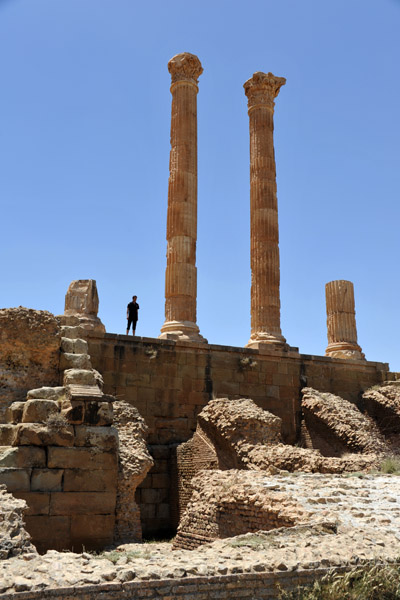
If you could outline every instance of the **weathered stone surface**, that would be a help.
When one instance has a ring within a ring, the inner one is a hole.
[[[62,482],[64,473],[64,469],[33,469],[31,479],[31,491],[62,491]]]
[[[71,339],[62,337],[61,340],[61,350],[66,353],[79,354],[88,354],[88,344],[86,340],[80,339]]]
[[[7,446],[11,445],[15,434],[14,431],[14,425],[10,424],[1,424],[0,427],[0,446]]]
[[[65,388],[61,386],[50,387],[48,386],[38,388],[34,389],[30,389],[27,394],[27,400],[34,399],[42,399],[51,400],[56,402],[62,400],[65,395]]]
[[[197,106],[198,78],[203,71],[200,60],[195,56],[186,52],[174,56],[168,63],[172,84],[171,133],[170,172],[168,193],[167,240],[167,262],[165,282],[165,322],[161,329],[161,338],[188,340],[205,342],[196,323],[197,283],[196,256],[197,224]]]
[[[50,493],[41,491],[39,492],[33,491],[27,492],[19,491],[13,493],[15,497],[23,500],[27,503],[28,507],[26,511],[26,516],[37,515],[48,515],[50,507]]]
[[[62,352],[60,358],[60,370],[71,369],[91,369],[92,367],[89,354],[78,354]]]
[[[124,543],[141,540],[141,529],[139,508],[135,501],[135,492],[137,487],[144,479],[149,470],[154,464],[152,459],[148,452],[146,444],[147,426],[137,410],[126,402],[119,401],[114,403],[114,426],[118,429],[119,443],[119,458],[115,532],[115,543]]]
[[[104,333],[105,327],[97,316],[99,303],[96,281],[90,279],[88,280],[78,280],[72,281],[66,293],[64,315],[67,317],[77,317],[79,320],[79,324],[83,329]]]
[[[27,556],[25,561],[14,557],[0,562],[0,578],[7,593],[4,600],[14,600],[15,584],[17,580],[26,581],[36,600],[53,590],[53,596],[86,596],[100,597],[101,594],[155,596],[162,594],[165,599],[183,594],[187,597],[217,596],[227,600],[234,597],[258,598],[266,590],[270,589],[272,598],[276,593],[275,585],[278,581],[296,588],[298,583],[306,581],[306,574],[311,576],[336,567],[358,567],[364,563],[394,561],[398,558],[398,531],[400,524],[400,513],[398,503],[392,501],[400,496],[399,477],[381,476],[351,477],[301,474],[270,477],[264,474],[240,472],[224,472],[227,484],[223,493],[228,494],[232,477],[235,496],[242,490],[250,497],[257,497],[265,507],[267,499],[274,512],[283,498],[285,514],[294,505],[295,511],[291,517],[310,514],[312,522],[266,531],[260,531],[214,541],[192,551],[172,549],[170,543],[125,544],[117,548],[118,554],[114,552],[98,557],[88,553],[48,552],[42,556]],[[42,536],[44,531],[53,531],[60,540],[80,529],[93,539],[112,528],[112,518],[102,521],[102,516],[87,517],[83,516],[26,517],[32,532]],[[137,581],[136,588],[125,587],[121,591],[120,582]],[[210,522],[203,518],[202,525],[206,526]],[[104,587],[105,582],[112,583],[112,587]],[[242,584],[239,592],[234,584]],[[168,579],[169,592],[165,591]],[[283,572],[286,578],[279,579]],[[96,584],[89,588],[87,583]],[[115,565],[116,556],[120,557]]]
[[[326,295],[328,345],[325,354],[332,357],[346,359],[364,360],[365,356],[357,342],[357,332],[355,314],[354,290],[352,282],[343,280],[337,280],[327,283],[325,287]]]
[[[30,542],[30,537],[24,527],[23,517],[26,510],[26,503],[22,500],[18,500],[9,493],[3,485],[0,486],[0,561],[11,557],[29,553],[36,556],[36,550]],[[4,581],[0,574],[0,582]],[[0,587],[4,588],[4,584],[0,584]]]
[[[30,469],[14,468],[8,468],[2,467],[0,470],[0,484],[5,485],[9,492],[20,491],[29,491],[30,487],[30,479],[31,471]]]
[[[96,371],[92,369],[88,370],[84,369],[68,369],[64,371],[64,385],[67,386],[68,385],[99,386],[101,390],[103,384],[103,380],[100,374]]]
[[[75,441],[74,445],[77,446],[96,447],[102,450],[113,450],[117,451],[118,447],[118,433],[115,427],[105,427],[95,426],[77,425],[75,428]]]
[[[6,412],[6,421],[11,424],[13,424],[21,422],[23,410],[24,408],[25,402],[14,402],[9,406],[7,407]]]
[[[58,404],[54,400],[36,399],[30,399],[26,401],[23,411],[22,418],[22,423],[46,423],[47,419],[51,414],[55,414],[59,412],[59,408]]]
[[[0,447],[0,467],[24,468],[35,467],[44,467],[46,463],[46,454],[44,449],[36,446],[24,446],[20,447]]]
[[[23,423],[15,427],[15,436],[13,442],[13,446],[35,445],[36,446],[49,446],[50,444],[54,446],[71,446],[74,442],[74,431],[72,426],[52,427],[36,423]]]
[[[50,515],[71,515],[96,514],[112,514],[115,509],[115,502],[116,496],[115,492],[99,492],[52,492],[50,502]]]
[[[258,347],[260,343],[284,345],[285,339],[281,334],[280,317],[280,292],[279,239],[276,185],[276,173],[273,136],[274,123],[273,125],[274,101],[282,85],[286,83],[285,78],[275,76],[271,73],[256,72],[244,85],[245,93],[248,99],[248,108],[250,132],[250,207],[251,241],[251,336],[248,345]]]
[[[95,470],[79,469],[65,469],[63,483],[63,488],[64,492],[115,492],[117,483],[117,470],[103,470],[99,469]]]
[[[48,468],[93,469],[115,469],[117,465],[117,459],[115,453],[111,452],[99,452],[95,449],[76,447],[67,448],[55,447],[48,447]]]
[[[338,396],[332,394],[319,392],[311,388],[303,388],[302,408],[308,433],[312,442],[312,447],[318,449],[326,456],[340,456],[347,452],[358,452],[372,454],[390,454],[391,450],[374,421],[369,417],[361,413],[357,406]]]
[[[95,541],[99,545],[103,547],[112,544],[115,523],[115,519],[114,515],[74,515],[71,519],[71,538],[72,540],[84,545],[85,549],[91,547],[91,542]]]
[[[4,422],[6,409],[12,402],[24,400],[28,390],[37,385],[57,385],[59,378],[58,364],[59,360],[60,332],[59,320],[47,311],[37,311],[21,307],[20,308],[0,309],[0,421]]]
[[[394,440],[395,446],[400,447],[396,441],[400,436],[400,381],[393,381],[387,382],[379,386],[375,386],[364,392],[363,399],[367,413],[377,422],[382,432]]]

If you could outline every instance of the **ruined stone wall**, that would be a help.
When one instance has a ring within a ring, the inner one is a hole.
[[[133,339],[123,335],[91,333],[88,339],[89,351],[94,368],[101,372],[104,379],[104,391],[130,403],[137,408],[149,428],[148,443],[155,464],[137,491],[136,499],[141,508],[143,531],[145,535],[170,529],[173,524],[174,503],[177,497],[171,477],[176,471],[176,446],[191,438],[196,428],[197,415],[213,396],[236,399],[250,397],[260,407],[282,418],[282,435],[286,442],[293,443],[297,440],[300,426],[300,389],[307,385],[322,391],[334,393],[354,402],[358,400],[362,392],[387,378],[388,365],[363,361],[351,361],[306,355],[290,356],[286,353],[264,354],[255,349],[178,342],[148,338]]]
[[[351,567],[337,567],[332,569],[322,568],[266,573],[240,573],[236,575],[226,575],[207,577],[187,577],[179,579],[172,579],[141,581],[128,581],[124,583],[107,583],[100,585],[86,585],[81,591],[75,587],[65,587],[61,589],[43,590],[36,592],[27,592],[7,594],[2,595],[2,600],[16,600],[20,597],[24,600],[97,600],[101,594],[102,600],[123,600],[156,598],[160,600],[168,600],[172,598],[182,600],[223,600],[256,598],[260,600],[276,600],[278,590],[290,591],[295,590],[300,586],[310,585],[314,581],[334,572],[341,573],[348,571]]]
[[[59,377],[60,329],[59,319],[47,311],[38,311],[21,307],[17,308],[0,309],[0,423],[5,423],[5,411],[12,402],[23,400],[26,396],[27,390],[44,385],[58,385]]]

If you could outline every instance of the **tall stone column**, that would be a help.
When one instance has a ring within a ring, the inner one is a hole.
[[[197,106],[198,78],[203,71],[200,61],[196,56],[185,52],[175,56],[168,62],[168,69],[171,75],[171,89],[172,96],[170,170],[168,193],[167,236],[167,261],[165,287],[165,322],[161,329],[160,338],[176,339],[207,342],[200,334],[196,321],[197,283],[196,254],[197,228]]]
[[[325,287],[326,297],[327,323],[328,343],[325,354],[331,357],[339,358],[364,360],[365,358],[361,348],[357,342],[357,332],[355,314],[355,309],[354,290],[352,282],[343,280],[338,280],[327,283]]]
[[[248,99],[248,108],[250,131],[250,201],[251,233],[251,336],[247,346],[258,347],[268,344],[281,346],[286,344],[281,332],[280,321],[280,292],[279,239],[275,159],[273,138],[274,122],[273,124],[274,100],[278,94],[281,86],[287,82],[285,78],[277,77],[270,73],[256,72],[244,85],[245,93]]]

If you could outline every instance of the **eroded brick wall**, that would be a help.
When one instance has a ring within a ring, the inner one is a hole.
[[[168,341],[150,338],[131,338],[125,335],[105,334],[105,336],[91,334],[89,338],[89,353],[94,367],[102,373],[104,380],[104,392],[129,402],[137,408],[149,427],[148,443],[155,465],[137,491],[137,499],[141,507],[143,529],[145,535],[169,529],[173,526],[173,516],[176,511],[170,504],[177,501],[177,494],[173,487],[177,445],[191,438],[196,428],[196,417],[212,397],[251,398],[260,407],[282,418],[282,433],[284,441],[294,444],[299,437],[300,423],[300,390],[306,385],[322,391],[332,392],[354,402],[358,400],[364,390],[387,379],[388,365],[363,361],[358,362],[306,355],[262,354],[253,349]]]

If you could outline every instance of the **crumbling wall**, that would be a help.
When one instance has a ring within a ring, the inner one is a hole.
[[[38,311],[21,307],[16,308],[0,309],[0,423],[4,423],[6,409],[13,401],[20,401],[24,399],[28,390],[33,387],[58,385],[59,379],[60,327],[59,320],[48,311]]]
[[[364,415],[354,404],[338,396],[328,393],[323,393],[311,388],[303,388],[302,393],[302,407],[304,422],[307,432],[306,439],[313,449],[317,449],[325,456],[342,456],[345,452],[364,453],[368,454],[375,453],[390,453],[390,449],[376,423],[368,415]]]
[[[118,431],[119,442],[117,494],[116,511],[116,519],[114,537],[114,543],[121,544],[142,541],[142,532],[140,518],[140,510],[135,500],[136,489],[143,480],[154,463],[147,449],[145,439],[147,432],[147,427],[144,421],[135,408],[125,402],[118,401],[114,403],[114,425]]]
[[[367,412],[378,424],[383,433],[388,436],[400,435],[400,381],[387,381],[383,385],[373,387],[364,392],[363,397],[364,406]]]
[[[291,498],[284,494],[270,494],[264,482],[257,488],[256,483],[259,479],[262,483],[266,475],[249,472],[232,470],[228,471],[201,471],[192,481],[192,497],[181,520],[174,543],[175,548],[193,549],[204,543],[208,543],[218,539],[234,536],[249,532],[266,531],[280,527],[288,527],[308,522],[310,518],[310,513],[301,507]]]
[[[6,486],[0,484],[0,560],[2,560],[28,553],[36,553],[36,548],[32,545],[30,537],[25,528],[24,519],[24,513],[26,512],[27,506],[23,500],[17,499],[7,492]]]

